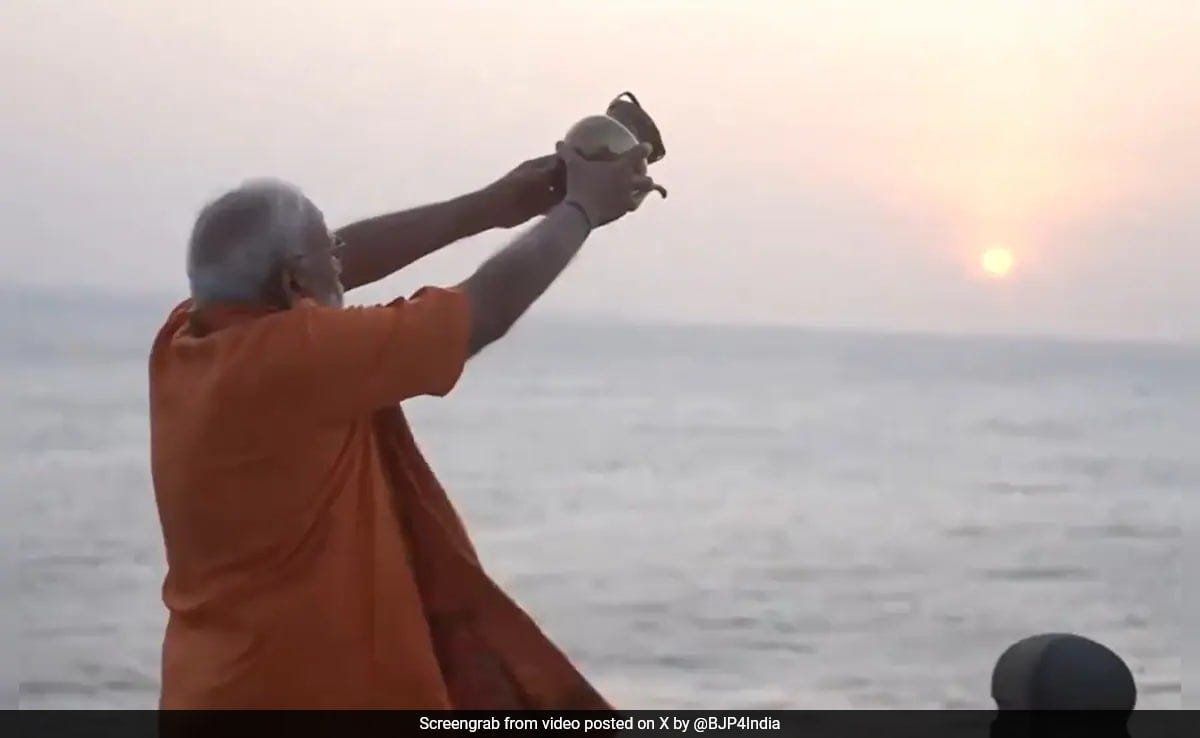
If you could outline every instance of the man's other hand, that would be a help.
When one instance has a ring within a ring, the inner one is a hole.
[[[563,162],[557,155],[552,154],[525,161],[486,188],[485,192],[495,227],[509,228],[517,226],[533,218],[544,214],[564,198],[566,177]]]

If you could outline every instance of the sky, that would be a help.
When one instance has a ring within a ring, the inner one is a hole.
[[[481,187],[525,158],[548,152],[576,119],[601,111],[615,94],[632,89],[660,125],[669,155],[651,172],[671,193],[598,233],[536,311],[547,316],[585,315],[654,322],[759,323],[983,334],[1030,334],[1200,342],[1200,4],[1194,0],[1055,0],[727,2],[720,0],[550,2],[255,1],[9,0],[0,7],[0,225],[0,283],[185,296],[184,245],[195,214],[206,201],[249,177],[268,175],[295,181],[324,210],[331,225],[454,196]],[[427,284],[455,283],[515,233],[497,230],[454,246],[379,284],[350,294],[351,302],[380,301]],[[1003,279],[984,272],[981,261],[988,250],[1011,254],[1012,268]]]

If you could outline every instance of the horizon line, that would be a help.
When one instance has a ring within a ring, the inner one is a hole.
[[[772,330],[820,334],[844,334],[881,337],[907,337],[952,340],[974,340],[1144,347],[1191,350],[1200,349],[1200,336],[1175,338],[1123,335],[1075,334],[984,330],[969,332],[945,329],[853,324],[827,324],[790,321],[717,320],[688,318],[634,317],[626,314],[591,311],[566,310],[552,313],[532,311],[521,323],[578,325],[582,323],[601,324],[612,327],[690,329]],[[98,300],[114,306],[136,307],[159,301],[166,309],[185,298],[166,290],[116,290],[96,285],[54,285],[0,279],[0,299],[24,297],[62,302],[82,300]],[[369,302],[348,304],[374,304]]]

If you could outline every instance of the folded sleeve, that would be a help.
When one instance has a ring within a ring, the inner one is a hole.
[[[270,393],[293,398],[298,407],[307,407],[322,418],[333,419],[361,415],[419,395],[444,396],[455,386],[467,361],[471,319],[469,300],[460,290],[426,287],[410,297],[383,306],[340,308],[312,306],[291,312],[285,330],[272,330],[262,348],[275,359],[266,361],[272,368]]]

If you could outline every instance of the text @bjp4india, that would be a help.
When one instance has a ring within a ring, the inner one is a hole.
[[[535,718],[491,717],[487,718],[455,719],[420,717],[421,730],[448,730],[472,732],[507,730],[557,730],[609,732],[619,730],[665,731],[686,733],[731,730],[757,730],[772,731],[781,729],[781,722],[777,717],[754,717],[723,715],[688,717],[670,716],[638,717],[574,718],[561,717]]]

